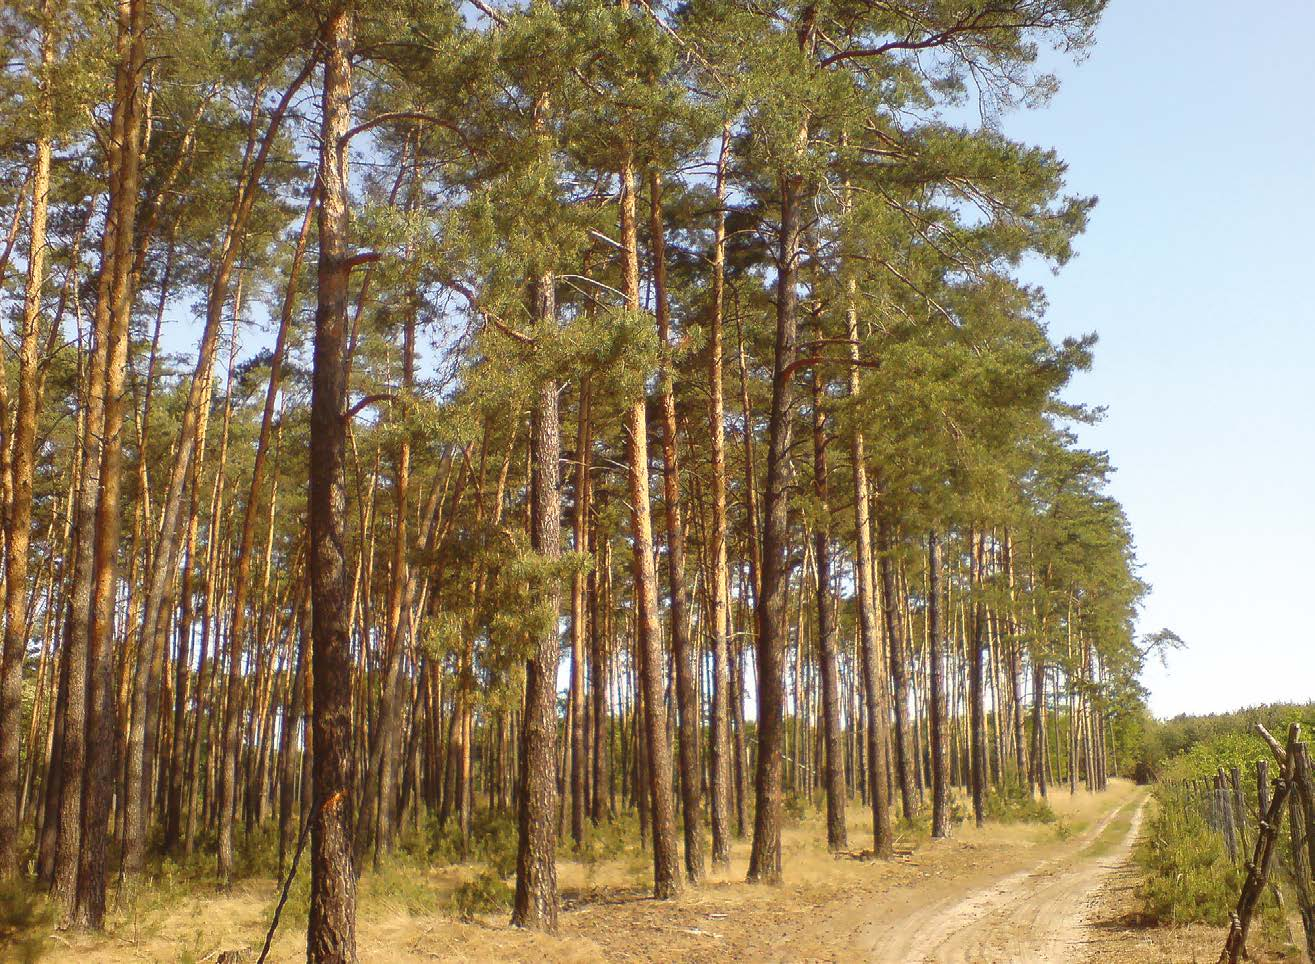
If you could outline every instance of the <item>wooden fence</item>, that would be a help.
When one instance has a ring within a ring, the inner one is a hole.
[[[1315,961],[1315,884],[1311,881],[1315,861],[1315,796],[1308,745],[1301,740],[1300,725],[1293,723],[1283,744],[1259,724],[1255,727],[1272,752],[1278,773],[1271,774],[1271,760],[1256,760],[1253,781],[1245,780],[1241,766],[1221,767],[1215,775],[1176,783],[1170,788],[1185,806],[1196,810],[1214,832],[1218,833],[1231,860],[1245,860],[1246,874],[1220,958],[1220,964],[1234,964],[1246,956],[1245,944],[1254,913],[1267,887],[1283,911],[1283,894],[1271,879],[1277,862],[1282,864],[1292,880],[1309,958]]]

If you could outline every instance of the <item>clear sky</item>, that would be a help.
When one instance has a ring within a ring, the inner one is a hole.
[[[1055,335],[1095,330],[1100,336],[1094,371],[1076,380],[1070,398],[1109,405],[1106,421],[1081,433],[1084,445],[1109,451],[1118,470],[1112,488],[1129,513],[1145,578],[1154,587],[1143,611],[1142,632],[1168,626],[1183,636],[1189,647],[1145,674],[1155,715],[1228,709],[1260,702],[1315,699],[1315,496],[1315,300],[1311,235],[1315,228],[1315,3],[1310,0],[1112,0],[1088,59],[1055,65],[1063,87],[1048,108],[1008,116],[1001,127],[1013,137],[1057,149],[1070,165],[1070,190],[1101,197],[1076,259],[1045,284],[1052,301],[1048,319]]]

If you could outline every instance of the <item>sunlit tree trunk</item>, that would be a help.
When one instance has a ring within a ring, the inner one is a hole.
[[[818,374],[814,371],[812,379],[814,490],[820,509],[819,521],[815,530],[813,556],[816,569],[816,592],[819,671],[821,677],[825,754],[824,782],[827,796],[827,832],[828,848],[833,851],[845,850],[848,845],[845,818],[845,779],[841,724],[841,699],[836,649],[835,606],[832,587],[830,513],[825,424],[822,402],[823,395]]]
[[[755,820],[748,878],[751,882],[778,883],[782,878],[781,856],[782,756],[784,747],[785,649],[788,630],[786,609],[789,539],[787,492],[792,431],[793,367],[797,352],[797,314],[803,177],[782,169],[777,178],[781,220],[776,260],[776,320],[764,503],[761,590],[757,603],[758,645],[758,754],[755,778]],[[806,142],[807,126],[800,127],[799,142]]]
[[[726,233],[725,202],[729,131],[724,129],[717,163],[716,184],[717,207],[712,266],[712,304],[710,310],[708,341],[709,391],[709,427],[712,493],[711,553],[712,565],[710,646],[712,653],[712,701],[710,735],[710,775],[712,858],[714,866],[729,867],[730,855],[729,797],[730,793],[730,607],[727,538],[727,495],[723,377],[723,337]]]
[[[639,684],[642,689],[644,736],[647,764],[647,789],[652,821],[655,896],[661,899],[673,897],[682,889],[676,842],[671,763],[662,680],[663,659],[657,602],[657,579],[654,560],[648,465],[648,433],[645,395],[642,388],[627,406],[623,431],[626,442],[632,533],[634,587],[636,603]],[[628,150],[620,166],[620,221],[623,285],[626,307],[632,311],[639,311],[638,233],[633,163]]]
[[[343,481],[346,435],[347,291],[350,272],[347,155],[346,136],[350,123],[355,6],[351,0],[329,6],[323,18],[320,39],[324,69],[319,170],[320,190],[318,279],[310,422],[309,524],[312,616],[313,765],[314,802],[311,818],[311,886],[307,947],[309,961],[356,961],[356,878],[353,862],[354,777],[352,764],[351,695],[353,687],[344,538],[346,498]]]
[[[559,592],[554,579],[542,589],[549,622],[538,630],[527,668],[519,817],[519,841],[512,925],[554,931],[559,911],[555,857],[558,805],[556,773],[557,737],[556,687],[560,640],[557,624],[560,605]],[[548,562],[560,556],[561,514],[559,485],[560,423],[557,382],[549,377],[538,386],[532,415],[531,436],[532,460],[531,515],[532,548]],[[555,279],[550,274],[534,281],[531,292],[536,328],[543,332],[556,323]]]
[[[41,350],[39,322],[45,274],[47,218],[52,150],[50,76],[54,58],[51,0],[45,0],[42,7],[41,79],[41,110],[31,182],[32,201],[29,228],[29,252],[18,346],[18,388],[10,446],[11,485],[5,521],[4,620],[3,648],[0,657],[0,880],[19,874],[17,843],[19,828],[19,733],[21,728],[23,664],[28,638],[26,603],[34,462],[39,396],[38,370]],[[0,435],[8,430],[8,413],[3,413],[7,423],[0,427]],[[36,749],[29,744],[29,758]]]
[[[704,855],[699,738],[701,723],[688,621],[685,558],[685,535],[681,509],[676,415],[670,341],[669,308],[666,284],[665,226],[662,211],[662,180],[656,172],[650,174],[650,226],[653,263],[654,301],[661,358],[659,380],[662,422],[663,483],[671,621],[672,656],[675,670],[679,762],[686,872],[690,883],[700,884],[704,873]]]
[[[90,568],[81,579],[72,620],[85,623],[85,731],[81,781],[81,836],[78,849],[77,883],[73,901],[63,904],[70,923],[94,929],[102,928],[105,908],[107,827],[115,767],[114,750],[117,727],[113,672],[114,609],[121,520],[119,509],[122,456],[122,434],[130,318],[133,300],[131,268],[138,195],[141,151],[146,12],[145,0],[121,0],[118,7],[119,62],[117,67],[109,163],[111,188],[94,325],[89,411],[85,429],[94,437],[88,461],[97,463],[95,490],[84,501],[81,524],[90,527],[84,564]]]

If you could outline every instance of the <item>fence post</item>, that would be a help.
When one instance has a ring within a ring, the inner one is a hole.
[[[1301,742],[1296,744],[1294,760],[1295,788],[1301,799],[1305,825],[1304,832],[1307,848],[1307,858],[1308,866],[1315,870],[1315,785],[1312,781],[1312,774],[1307,743]]]
[[[1297,893],[1298,907],[1302,921],[1308,956],[1315,960],[1315,901],[1311,890],[1312,867],[1310,852],[1309,828],[1312,816],[1307,807],[1307,802],[1310,798],[1310,776],[1307,759],[1307,748],[1305,743],[1294,743],[1292,751],[1293,789],[1289,807],[1289,826],[1294,879]]]
[[[1241,852],[1246,853],[1250,850],[1246,828],[1246,812],[1241,783],[1241,768],[1237,764],[1230,767],[1230,778],[1233,810]]]
[[[1232,862],[1236,863],[1238,859],[1238,841],[1236,831],[1233,808],[1228,797],[1228,791],[1222,787],[1216,789],[1216,796],[1222,817],[1222,823],[1224,842],[1229,857]]]
[[[1300,726],[1294,724],[1290,730],[1287,751],[1258,723],[1257,729],[1270,745],[1281,767],[1281,776],[1275,783],[1273,797],[1268,808],[1262,816],[1253,857],[1247,868],[1248,872],[1238,902],[1236,912],[1231,916],[1229,933],[1219,959],[1219,964],[1237,964],[1245,955],[1246,940],[1252,916],[1268,880],[1287,797],[1292,788],[1294,761]]]
[[[1258,817],[1262,818],[1268,809],[1270,786],[1268,770],[1268,761],[1264,759],[1259,759],[1257,765]]]

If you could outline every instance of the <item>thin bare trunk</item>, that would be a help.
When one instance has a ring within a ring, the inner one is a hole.
[[[680,502],[679,460],[666,275],[665,229],[662,208],[662,180],[655,171],[650,174],[650,228],[652,249],[655,311],[661,357],[659,381],[662,421],[663,487],[671,619],[672,657],[675,669],[678,751],[685,852],[686,877],[694,885],[701,883],[704,873],[704,854],[699,737],[701,726],[689,625],[685,556],[685,535]]]
[[[18,350],[18,391],[10,453],[10,490],[5,521],[5,617],[2,656],[0,660],[0,879],[19,875],[20,870],[17,847],[19,816],[19,734],[22,712],[22,673],[28,638],[26,601],[37,413],[39,403],[40,315],[42,290],[45,278],[46,234],[51,161],[51,105],[49,72],[54,58],[51,31],[52,3],[47,0],[42,4],[43,29],[41,51],[42,88],[41,101],[41,128],[37,137],[33,171],[28,263]],[[1,413],[0,432],[8,429],[8,413]],[[29,757],[35,749],[29,744]]]

